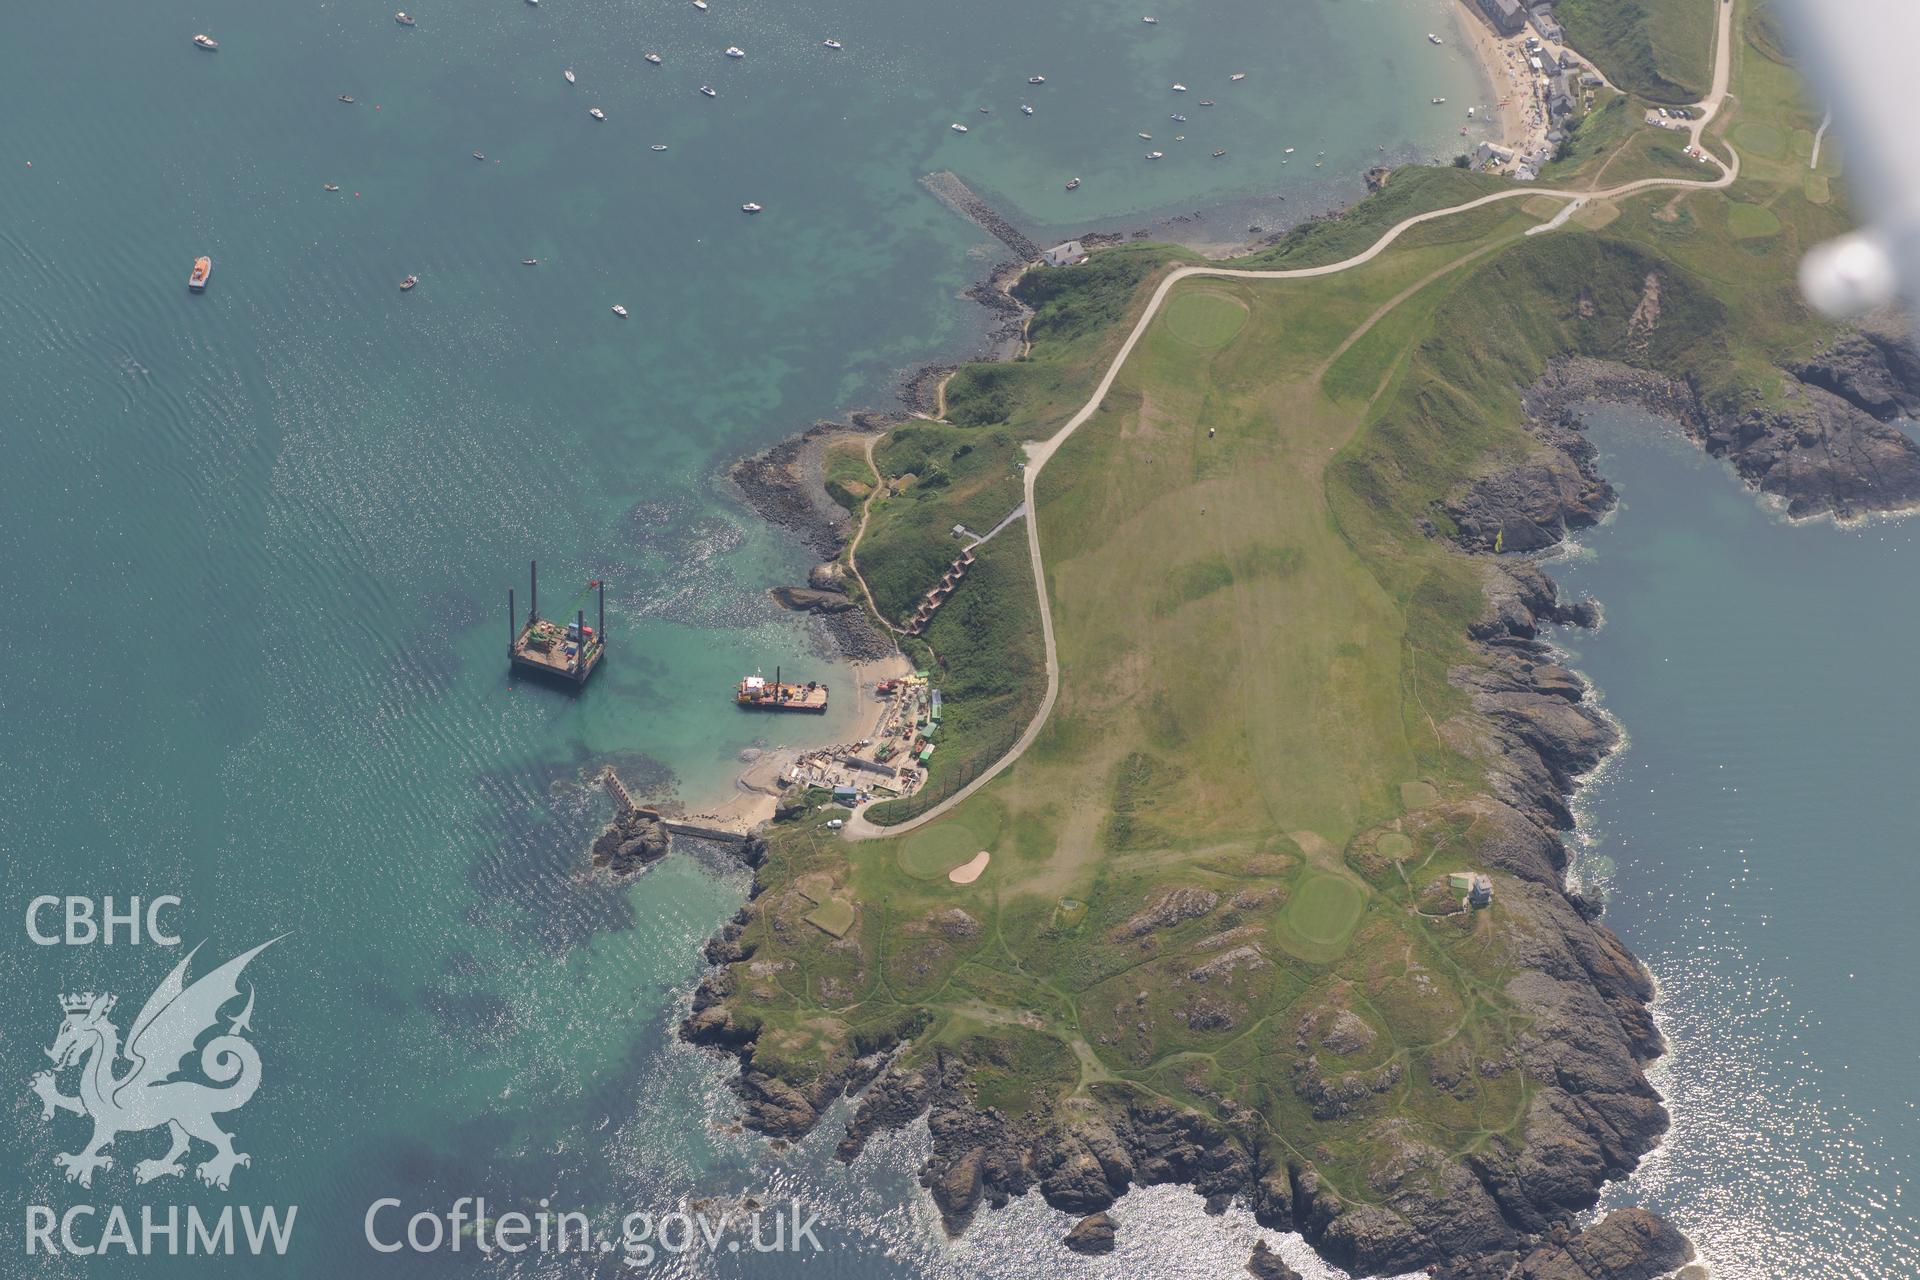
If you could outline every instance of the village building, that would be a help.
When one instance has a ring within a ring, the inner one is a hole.
[[[1045,265],[1055,267],[1075,265],[1085,260],[1088,255],[1080,241],[1074,240],[1055,246],[1044,251],[1043,258]]]
[[[1499,34],[1509,36],[1519,33],[1527,24],[1527,11],[1519,0],[1479,0],[1480,8]]]

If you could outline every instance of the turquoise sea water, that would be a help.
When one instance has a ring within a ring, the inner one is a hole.
[[[1565,590],[1593,593],[1606,608],[1602,630],[1560,636],[1628,733],[1629,745],[1582,796],[1583,873],[1607,891],[1609,923],[1660,979],[1657,1013],[1672,1050],[1653,1078],[1668,1098],[1675,1125],[1660,1149],[1609,1201],[1661,1208],[1690,1233],[1721,1280],[1876,1280],[1920,1274],[1913,1177],[1920,1151],[1913,905],[1920,896],[1920,794],[1910,778],[1920,697],[1911,669],[1920,610],[1910,586],[1920,535],[1913,522],[1791,525],[1766,513],[1726,470],[1642,415],[1607,409],[1594,422],[1605,473],[1623,492],[1622,510],[1607,525],[1581,535],[1582,552],[1552,567]]]
[[[853,405],[883,404],[898,373],[974,346],[984,317],[958,296],[1001,252],[922,191],[919,176],[950,167],[1040,235],[1224,209],[1195,233],[1218,236],[1353,197],[1367,164],[1455,150],[1459,106],[1479,96],[1462,54],[1423,41],[1456,20],[1438,0],[1175,0],[1149,28],[1115,4],[812,5],[420,0],[412,30],[379,3],[100,2],[12,11],[0,58],[0,571],[13,632],[0,688],[0,848],[8,889],[0,966],[0,1077],[16,1083],[0,1129],[0,1275],[463,1275],[474,1256],[377,1255],[362,1241],[362,1214],[383,1195],[420,1210],[479,1194],[503,1210],[584,1209],[600,1224],[702,1195],[807,1196],[834,1247],[807,1275],[1008,1274],[1022,1257],[1057,1259],[1055,1216],[1026,1205],[950,1249],[911,1182],[911,1134],[845,1172],[819,1142],[787,1155],[732,1132],[722,1065],[672,1040],[704,939],[741,901],[746,878],[724,862],[677,855],[629,887],[585,877],[582,852],[607,811],[582,774],[607,759],[698,804],[725,787],[755,734],[835,736],[849,721],[803,727],[742,720],[725,700],[741,673],[778,664],[846,688],[849,673],[763,595],[806,561],[734,502],[717,478],[727,460]],[[248,970],[263,1090],[224,1122],[252,1158],[223,1193],[185,1178],[135,1184],[163,1135],[126,1134],[89,1190],[68,1184],[52,1161],[86,1137],[78,1116],[46,1121],[25,1087],[61,1023],[61,992],[114,991],[122,1032],[180,952],[153,945],[36,946],[24,928],[33,897],[182,897],[165,922],[202,951],[196,972],[284,933]],[[285,1261],[25,1256],[31,1207],[299,1206]],[[608,578],[611,655],[583,697],[513,686],[502,667],[506,593],[537,555],[551,612],[593,576]],[[1138,1274],[1199,1275],[1252,1238],[1244,1221],[1200,1246],[1137,1232]],[[617,1259],[497,1257],[484,1269],[514,1275],[620,1274]],[[790,1274],[799,1263],[725,1255],[656,1265],[654,1274]],[[196,253],[215,258],[211,289],[191,297],[184,278]]]

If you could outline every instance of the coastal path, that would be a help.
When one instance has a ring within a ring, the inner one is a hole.
[[[1024,488],[1029,554],[1037,590],[1047,677],[1046,693],[1031,722],[1011,748],[977,777],[937,805],[905,822],[883,827],[866,820],[863,810],[852,814],[842,829],[843,838],[858,840],[901,835],[940,818],[991,781],[1027,751],[1047,721],[1059,694],[1059,664],[1038,525],[1037,480],[1045,465],[1064,442],[1100,409],[1126,362],[1175,287],[1188,279],[1203,277],[1254,280],[1299,280],[1335,275],[1371,262],[1411,228],[1504,201],[1542,195],[1567,199],[1574,205],[1662,188],[1709,190],[1728,188],[1739,176],[1739,155],[1728,142],[1728,160],[1705,153],[1721,172],[1713,179],[1645,178],[1598,190],[1541,189],[1523,184],[1456,205],[1411,216],[1392,226],[1368,248],[1344,260],[1314,267],[1266,271],[1195,265],[1174,270],[1161,281],[1087,402],[1047,440],[1027,443]],[[1703,129],[1723,105],[1730,84],[1732,3],[1720,0],[1712,87],[1690,129],[1696,147]],[[1565,209],[1552,225],[1564,221]]]

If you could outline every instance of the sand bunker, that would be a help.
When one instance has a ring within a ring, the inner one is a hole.
[[[970,884],[977,880],[986,868],[990,860],[990,853],[982,850],[966,863],[952,869],[948,874],[948,879],[957,884]]]

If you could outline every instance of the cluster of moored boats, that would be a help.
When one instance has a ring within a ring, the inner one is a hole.
[[[211,273],[211,258],[203,256],[196,258],[189,279],[189,288],[196,292],[204,290]],[[192,44],[205,51],[218,51],[220,42],[203,32],[192,36]],[[417,26],[417,20],[404,9],[393,14],[395,23],[408,29]],[[723,57],[737,62],[747,57],[745,49],[731,44],[723,50]],[[655,50],[643,53],[643,60],[653,66],[664,66],[664,56]],[[605,122],[609,117],[604,109],[594,104],[586,112],[595,122]],[[410,291],[419,284],[419,276],[410,273],[399,282],[401,291]],[[763,211],[764,205],[749,200],[740,207],[749,216]],[[820,45],[829,51],[841,51],[844,47],[840,40],[827,37]],[[563,79],[570,85],[579,83],[577,74],[571,66],[562,70]],[[1037,74],[1028,77],[1028,85],[1039,88],[1047,83],[1045,75]],[[697,92],[710,99],[719,96],[710,84],[701,84]],[[1036,115],[1036,107],[1023,101],[1018,108],[1023,116]],[[1078,190],[1083,181],[1076,176],[1065,183],[1066,191]],[[968,125],[956,121],[949,127],[957,134],[969,133]],[[1190,90],[1185,83],[1173,82],[1169,91],[1185,94]],[[1151,162],[1165,157],[1163,150],[1151,150],[1144,157]],[[1228,77],[1230,84],[1245,80],[1246,72],[1233,72]],[[1188,116],[1175,112],[1169,117],[1175,124],[1186,124]],[[624,319],[629,313],[623,305],[613,305],[613,314]],[[357,101],[351,94],[339,94],[338,101],[351,105]],[[708,10],[707,0],[690,0],[697,10]],[[667,152],[667,144],[656,143],[649,146],[652,152]],[[1144,25],[1157,26],[1157,18],[1148,15],[1141,20]],[[486,155],[478,149],[472,152],[473,160],[485,162]],[[327,192],[338,192],[341,187],[331,182],[322,185]],[[1214,99],[1200,99],[1200,107],[1214,107]],[[1225,157],[1227,150],[1218,148],[1211,153],[1216,158]],[[539,259],[525,258],[522,265],[537,266]],[[1151,142],[1152,134],[1141,132],[1138,137]],[[990,107],[979,107],[980,114],[991,114]],[[1441,41],[1430,33],[1428,38],[1435,44]],[[1174,137],[1174,141],[1185,141],[1184,133]],[[525,0],[530,5],[538,5],[541,0]],[[1295,149],[1289,146],[1285,151],[1290,155]]]
[[[968,125],[956,121],[949,126],[952,132],[963,135],[970,132]],[[1046,85],[1046,75],[1036,74],[1029,77],[1027,83],[1036,87]],[[1189,86],[1179,81],[1170,85],[1170,92],[1181,93],[1190,92]],[[1065,189],[1069,191],[1077,190],[1082,184],[1082,179],[1075,177],[1066,182]],[[1145,159],[1151,162],[1165,157],[1165,152],[1158,150],[1146,152]],[[1031,104],[1021,103],[1019,109],[1022,115],[1031,116],[1037,112]],[[1188,122],[1187,115],[1176,112],[1170,115],[1170,120],[1181,125]],[[1246,72],[1233,72],[1228,77],[1230,83],[1238,83],[1246,78]],[[1209,98],[1198,101],[1201,107],[1210,108],[1216,106],[1216,100]],[[1222,158],[1228,153],[1224,148],[1212,151],[1213,158]],[[1151,141],[1152,134],[1140,131],[1137,136],[1143,140]],[[991,115],[991,109],[985,105],[977,108],[982,115]],[[1147,17],[1142,20],[1148,25],[1157,25],[1157,19]],[[1180,134],[1174,136],[1174,141],[1186,141],[1186,135]]]

